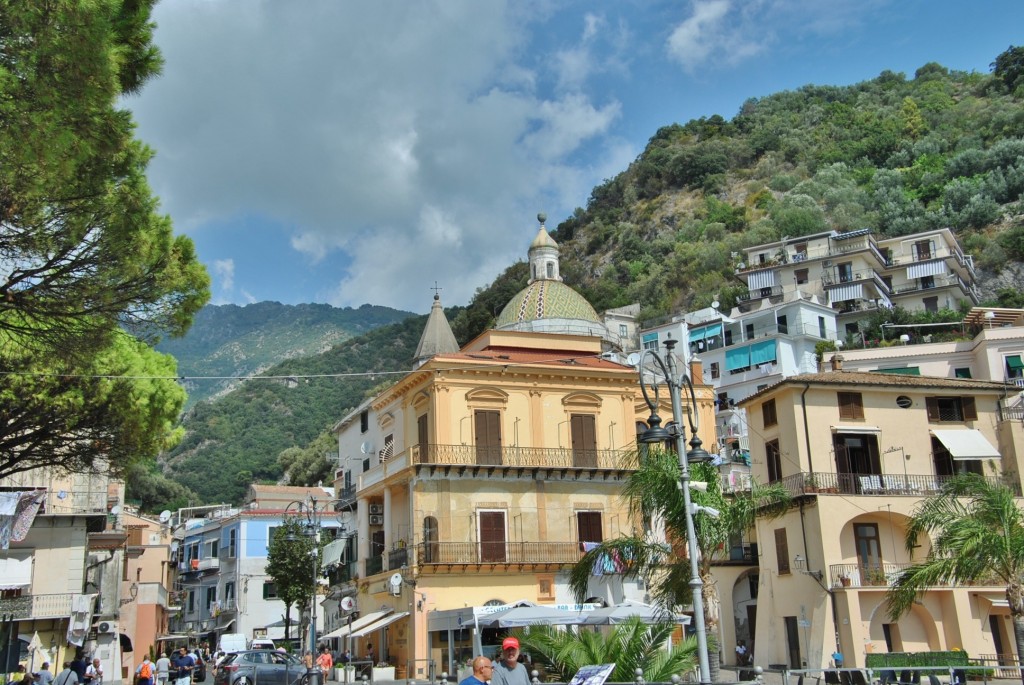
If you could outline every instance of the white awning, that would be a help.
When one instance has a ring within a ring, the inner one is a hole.
[[[372,633],[408,616],[410,612],[400,612],[386,617],[362,628],[352,633],[352,638],[360,638]]]
[[[876,434],[881,432],[880,428],[875,426],[861,425],[835,425],[837,426],[831,426],[832,433],[853,434]]]
[[[980,431],[973,429],[949,429],[947,430],[934,430],[930,431],[949,451],[954,460],[977,459],[1000,458],[1000,453],[984,436]]]
[[[749,273],[747,277],[748,289],[753,290],[775,286],[775,272],[769,269]]]
[[[235,619],[232,618],[223,624],[219,624],[216,628],[217,631],[225,631],[231,627],[235,623]]]
[[[28,551],[20,551],[10,550],[5,558],[0,558],[0,590],[11,590],[27,588],[31,585],[32,573],[32,553]]]
[[[828,289],[829,297],[832,303],[858,299],[863,299],[863,284],[856,283]]]
[[[342,538],[328,543],[324,548],[322,554],[322,563],[324,567],[328,567],[339,564],[344,558],[348,542],[348,538]]]
[[[907,267],[907,279],[914,279],[929,276],[941,275],[947,273],[946,265],[944,260],[938,260],[929,262],[913,264]]]
[[[379,620],[393,611],[389,610],[372,612],[353,621],[350,625],[346,625],[331,632],[321,637],[323,639],[341,638],[347,636],[352,631],[356,631]]]
[[[989,613],[998,614],[1009,614],[1009,603],[1007,599],[1001,599],[991,598],[984,596],[980,596],[977,598],[988,605]]]

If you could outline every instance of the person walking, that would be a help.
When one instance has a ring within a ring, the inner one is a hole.
[[[494,668],[492,661],[488,658],[484,656],[476,656],[472,662],[473,673],[461,681],[458,685],[485,685],[491,679]]]
[[[520,645],[518,639],[514,637],[507,637],[503,640],[501,660],[493,663],[492,680],[493,685],[531,685],[530,677],[524,665],[518,662],[520,651]]]
[[[85,672],[88,666],[87,660],[85,659],[83,654],[80,652],[76,652],[75,658],[70,663],[70,667],[76,674],[79,683],[85,683]]]
[[[175,673],[175,685],[191,685],[191,675],[194,665],[192,658],[188,653],[186,647],[181,647],[176,655],[171,662],[171,666]]]
[[[64,662],[64,669],[58,674],[54,680],[54,685],[79,685],[78,676],[72,668],[70,662]]]
[[[136,673],[138,685],[153,685],[154,679],[154,665],[147,655],[144,657],[143,661],[136,670]]]
[[[53,681],[53,674],[49,671],[50,666],[49,662],[44,662],[42,665],[41,670],[35,674],[37,682],[41,685],[50,685]]]
[[[160,657],[156,663],[156,685],[168,685],[171,663],[165,652],[161,652]]]
[[[329,647],[324,646],[316,661],[316,664],[320,669],[322,676],[322,682],[325,683],[330,679],[331,671],[333,667],[333,659]]]

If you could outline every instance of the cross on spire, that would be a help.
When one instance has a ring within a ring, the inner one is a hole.
[[[439,299],[439,292],[444,288],[440,288],[437,284],[436,280],[435,283],[434,287],[430,288],[431,289],[435,291],[434,299],[437,300]]]

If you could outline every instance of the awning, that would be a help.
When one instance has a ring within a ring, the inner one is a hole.
[[[722,330],[722,324],[718,323],[710,326],[690,329],[688,333],[688,338],[691,343],[720,335]]]
[[[863,284],[856,283],[828,289],[829,297],[832,303],[859,299],[863,299]]]
[[[875,426],[859,425],[836,425],[831,427],[832,433],[851,434],[876,434],[881,432],[880,428]]]
[[[352,621],[351,625],[346,625],[331,632],[321,637],[321,639],[326,639],[341,638],[347,636],[352,631],[360,630],[362,628],[379,620],[393,611],[389,610],[373,612]]]
[[[372,633],[408,616],[410,612],[402,612],[390,615],[369,625],[365,626],[359,630],[352,633],[352,638],[360,638]]]
[[[750,346],[726,349],[726,370],[731,371],[750,367]]]
[[[1009,614],[1009,603],[1007,599],[996,599],[983,596],[979,596],[978,599],[983,603],[988,605],[990,613],[1005,614]]]
[[[954,460],[973,459],[1000,458],[1000,454],[996,448],[991,445],[981,432],[975,429],[947,429],[945,430],[933,430],[929,432],[940,441],[949,451]]]
[[[927,262],[914,264],[907,267],[907,279],[914,279],[929,276],[939,275],[947,273],[946,265],[944,260],[938,260]]]
[[[751,347],[751,364],[755,366],[762,364],[769,363],[777,361],[776,350],[776,341],[773,339],[754,343]]]
[[[911,367],[882,368],[876,370],[878,372],[899,375],[908,375],[921,376],[920,368],[916,366]]]
[[[31,583],[33,557],[30,551],[17,551],[11,550],[5,558],[0,558],[0,590],[15,590],[29,587]]]
[[[1019,355],[1015,355],[1006,357],[1006,365],[1009,370],[1014,371],[1019,371],[1024,370],[1024,361],[1022,361],[1022,357]]]
[[[216,626],[216,631],[225,631],[231,627],[235,622],[234,617],[225,623],[220,625]]]
[[[348,538],[342,538],[328,543],[324,548],[322,554],[322,563],[324,567],[328,567],[336,565],[340,563],[344,557],[348,542]]]
[[[762,288],[767,288],[775,285],[775,272],[771,269],[766,269],[748,274],[747,278],[748,288],[751,290],[758,290]]]

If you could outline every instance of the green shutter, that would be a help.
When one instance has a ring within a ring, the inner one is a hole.
[[[906,367],[898,368],[880,369],[876,370],[880,373],[885,373],[899,375],[910,375],[919,376],[921,375],[919,367]]]

